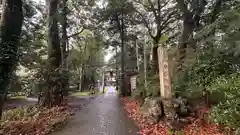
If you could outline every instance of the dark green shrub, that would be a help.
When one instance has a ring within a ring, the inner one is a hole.
[[[144,74],[142,74],[137,77],[137,89],[133,94],[134,97],[139,97],[145,99],[143,98],[150,97],[155,97],[159,96],[160,90],[158,75],[152,76],[150,76],[147,78],[146,85],[145,87]]]
[[[235,73],[228,76],[222,76],[213,81],[207,88],[210,92],[219,92],[224,93],[225,98],[217,105],[213,107],[211,115],[211,119],[216,123],[225,125],[231,128],[235,128],[238,129],[240,124],[240,79],[240,75],[239,73]]]
[[[220,76],[235,73],[237,72],[238,63],[236,57],[231,53],[223,53],[223,52],[219,50],[212,54],[207,54],[205,53],[199,56],[194,64],[186,69],[180,73],[179,78],[180,79],[174,80],[174,82],[173,89],[175,93],[177,93],[184,97],[198,98],[203,96],[203,93],[207,86],[214,80]],[[213,99],[217,97],[216,96],[212,96],[210,95],[212,102],[219,102],[217,101],[222,99]],[[221,95],[221,93],[215,93],[213,94],[219,94],[219,98]]]

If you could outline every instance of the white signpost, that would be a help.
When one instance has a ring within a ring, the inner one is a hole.
[[[161,97],[168,99],[171,99],[172,98],[172,94],[171,83],[169,72],[168,55],[167,50],[163,47],[159,46],[158,49],[158,53],[159,67],[159,71],[160,87]]]
[[[133,93],[136,89],[136,80],[137,76],[135,74],[133,77],[132,75],[130,79],[131,83],[131,90]]]

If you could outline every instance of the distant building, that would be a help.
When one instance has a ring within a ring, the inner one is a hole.
[[[114,71],[110,70],[109,71],[105,71],[104,78],[105,78],[104,82],[105,80],[105,85],[115,85],[116,81],[116,73]]]

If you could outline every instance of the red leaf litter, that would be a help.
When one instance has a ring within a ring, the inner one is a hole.
[[[129,98],[122,98],[124,105],[125,110],[128,112],[128,116],[135,121],[135,122],[139,127],[140,129],[139,134],[144,135],[169,135],[169,133],[168,129],[165,125],[164,123],[160,123],[153,125],[149,124],[145,118],[139,113],[140,103],[137,101],[132,100]],[[201,119],[200,118],[198,119],[192,119],[192,123],[184,127],[183,131],[184,135],[224,135],[224,134],[219,132],[219,126],[215,124],[211,124],[203,123]],[[200,113],[208,111],[210,111],[206,109],[201,109],[203,110],[199,110]]]

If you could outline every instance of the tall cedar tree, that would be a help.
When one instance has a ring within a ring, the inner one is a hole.
[[[68,46],[68,40],[67,27],[68,23],[67,18],[68,20],[67,15],[68,13],[67,0],[62,0],[62,23],[61,21],[62,29],[61,27],[62,33],[61,47],[62,53],[62,67],[65,74],[67,74],[67,68],[68,68],[67,64],[68,50],[66,49],[70,48]],[[68,89],[69,85],[68,83],[69,79],[66,75],[62,80],[63,88],[63,93],[66,97],[68,94]]]
[[[179,17],[179,15],[178,10],[174,7],[176,6],[171,7],[171,4],[168,3],[173,3],[174,6],[174,3],[170,0],[153,0],[155,1],[149,0],[145,1],[139,0],[134,0],[134,2],[141,5],[143,9],[147,11],[147,14],[142,13],[141,10],[137,9],[136,8],[136,12],[140,15],[142,19],[141,20],[146,28],[149,35],[153,41],[152,53],[151,70],[154,74],[158,73],[159,69],[158,64],[158,48],[161,38],[165,35],[169,35],[169,33],[174,33],[174,27],[171,27],[171,25],[175,26],[174,22],[175,23]],[[153,23],[152,25],[151,20],[153,20],[156,27],[152,27]],[[153,14],[151,15],[153,16],[149,16],[149,13]]]
[[[0,99],[1,97],[0,104],[0,117],[2,114],[2,110],[4,103],[5,95],[7,91],[12,74],[14,71],[16,67],[18,59],[17,58],[17,54],[21,32],[22,30],[23,18],[22,1],[20,0],[5,0],[3,4],[3,11],[1,23],[1,31],[0,35],[1,39],[0,50]]]
[[[182,66],[184,62],[184,60],[186,56],[186,49],[190,43],[193,38],[193,33],[200,25],[201,16],[204,11],[205,7],[207,4],[208,3],[204,0],[197,0],[191,4],[191,6],[193,9],[192,11],[189,9],[187,3],[186,4],[184,0],[177,0],[177,3],[178,7],[182,13],[183,15],[183,28],[182,32],[178,46],[178,58],[177,73],[182,70]]]
[[[62,86],[60,77],[61,61],[61,52],[59,34],[58,21],[57,17],[59,4],[59,0],[49,0],[51,1],[47,1],[48,11],[48,79],[47,77],[48,88],[49,89],[45,90],[43,102],[43,106],[48,107],[57,106],[55,105],[60,105],[63,100]]]

